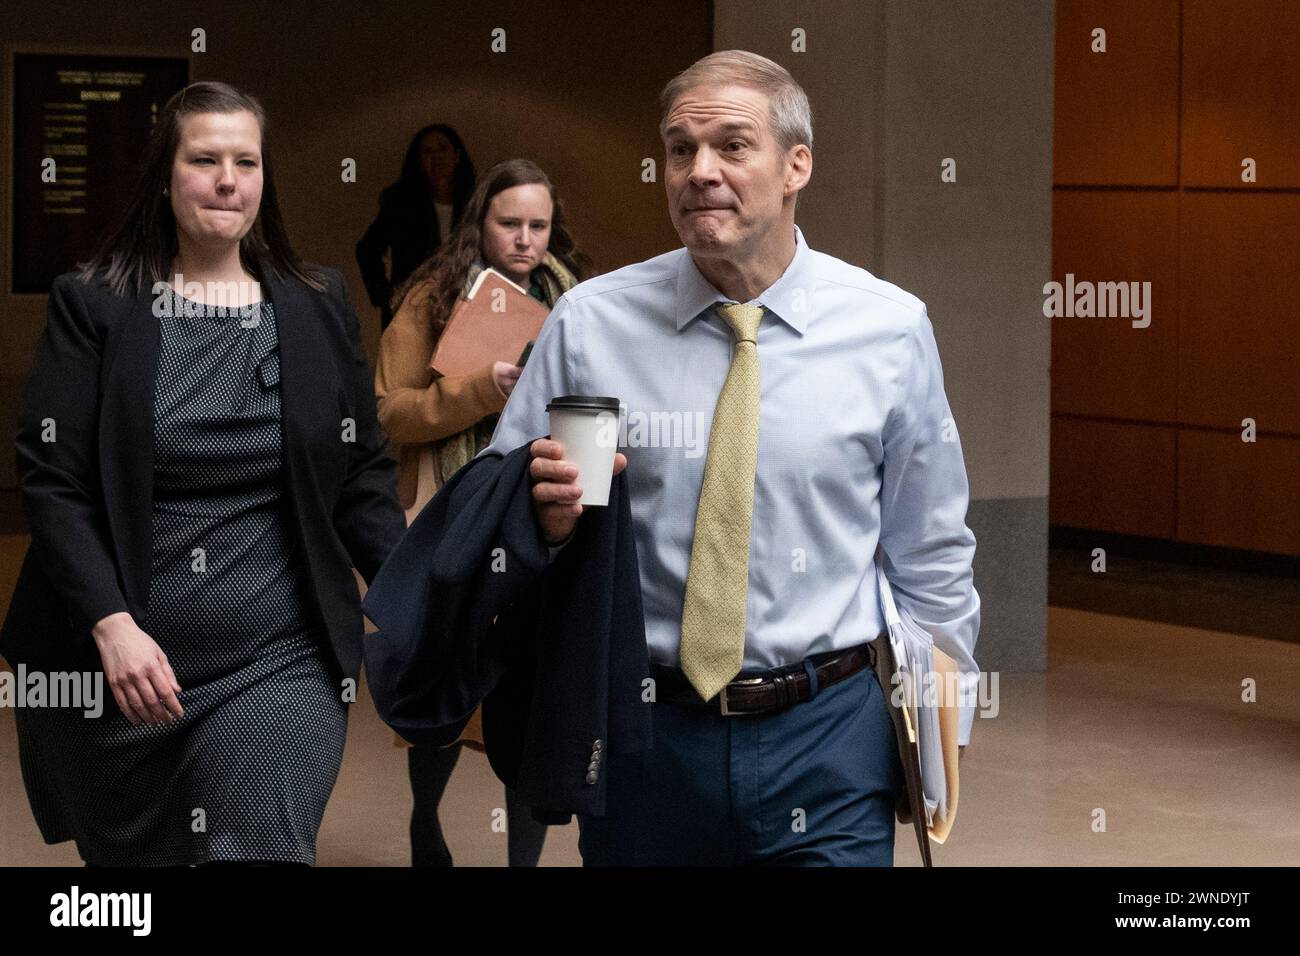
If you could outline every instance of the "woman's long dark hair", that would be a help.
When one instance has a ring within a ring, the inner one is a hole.
[[[396,313],[410,289],[417,284],[433,278],[434,285],[427,303],[427,314],[436,342],[462,291],[465,279],[474,261],[482,255],[483,224],[492,199],[506,189],[525,184],[541,184],[547,188],[553,205],[548,251],[569,269],[580,282],[592,273],[591,259],[579,251],[567,227],[562,205],[554,186],[544,172],[532,161],[520,158],[504,161],[493,167],[478,184],[466,207],[462,220],[449,239],[395,291],[391,308]]]
[[[123,217],[90,260],[78,266],[82,281],[89,282],[102,269],[111,289],[119,294],[137,291],[158,281],[166,281],[178,250],[177,225],[169,198],[162,193],[171,181],[173,164],[180,141],[180,118],[203,113],[230,113],[248,110],[256,118],[261,134],[262,193],[258,214],[252,227],[240,242],[240,258],[245,269],[260,280],[295,276],[318,291],[325,290],[324,276],[306,268],[291,247],[280,210],[268,140],[268,125],[262,105],[254,98],[223,82],[202,81],[191,84],[172,96],[161,110],[145,151],[142,171]]]
[[[458,159],[452,174],[453,208],[453,228],[458,222],[475,187],[476,179],[475,167],[461,138],[454,128],[446,124],[437,123],[425,126],[414,135],[407,148],[398,181],[389,188],[400,200],[407,203],[429,203],[432,195],[431,188],[421,162],[421,144],[426,135],[432,132],[442,133],[458,152]]]

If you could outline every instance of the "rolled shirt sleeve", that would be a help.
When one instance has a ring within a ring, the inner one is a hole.
[[[953,658],[963,676],[962,686],[973,689],[979,668],[972,656],[980,624],[980,600],[973,584],[974,535],[965,523],[969,499],[968,483],[959,437],[944,390],[942,369],[931,321],[924,307],[909,337],[910,360],[903,367],[900,398],[887,419],[883,435],[884,457],[881,493],[881,547],[884,553],[885,569],[899,612],[932,636],[935,646]],[[959,744],[968,745],[974,718],[975,702],[968,689],[959,712]]]

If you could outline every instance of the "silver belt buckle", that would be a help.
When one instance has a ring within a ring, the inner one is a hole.
[[[728,704],[727,692],[730,686],[738,684],[745,684],[749,685],[762,683],[765,678],[759,677],[746,679],[734,680],[723,687],[719,694],[721,703],[721,714],[724,716],[734,716],[743,715],[750,712],[734,712],[729,709]]]

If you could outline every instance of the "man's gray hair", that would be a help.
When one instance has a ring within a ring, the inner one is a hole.
[[[685,92],[706,85],[738,85],[754,89],[765,94],[770,102],[769,126],[782,152],[798,144],[807,145],[811,150],[813,139],[811,108],[806,93],[784,67],[758,54],[741,50],[726,50],[705,56],[671,79],[660,93],[661,121],[659,127],[661,139],[666,132],[668,115],[677,99]]]

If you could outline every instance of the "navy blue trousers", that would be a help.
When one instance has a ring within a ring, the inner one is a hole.
[[[723,716],[716,702],[712,706],[661,702],[652,705],[654,748],[641,754],[606,754],[607,814],[601,817],[579,816],[580,848],[585,866],[790,865],[892,866],[895,831],[894,804],[904,785],[897,745],[886,703],[873,670],[867,667],[785,711],[767,715]]]

